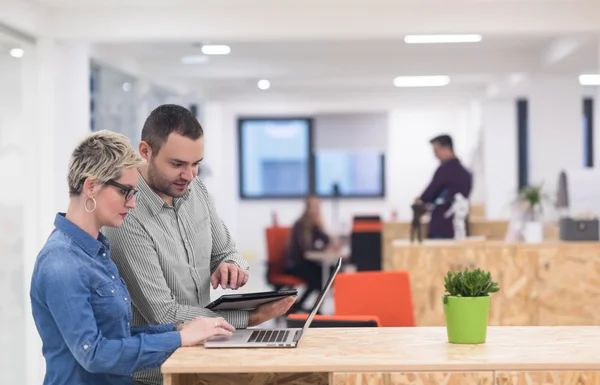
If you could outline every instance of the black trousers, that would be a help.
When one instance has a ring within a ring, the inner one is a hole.
[[[307,289],[294,305],[295,309],[299,310],[303,309],[304,303],[310,295],[314,292],[320,293],[322,282],[322,266],[316,262],[308,260],[301,260],[292,268],[286,269],[286,273],[297,277],[303,280],[307,283]]]

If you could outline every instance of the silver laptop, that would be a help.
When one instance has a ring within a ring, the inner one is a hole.
[[[310,314],[307,318],[302,328],[263,329],[253,328],[235,330],[232,336],[216,336],[205,341],[204,346],[207,348],[225,348],[274,347],[278,348],[285,347],[296,347],[305,331],[308,329],[315,315],[319,309],[342,265],[342,257],[337,262],[335,269],[329,278],[325,286],[319,296]]]

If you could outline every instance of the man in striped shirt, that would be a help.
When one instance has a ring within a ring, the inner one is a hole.
[[[210,286],[237,289],[248,281],[248,264],[237,251],[226,226],[218,215],[206,188],[197,176],[199,163],[203,160],[204,146],[203,129],[193,114],[183,106],[163,105],[154,110],[144,124],[139,151],[148,164],[139,171],[135,209],[131,210],[119,228],[107,228],[102,231],[110,239],[112,256],[130,291],[134,325],[177,323],[191,320],[199,316],[213,317],[221,316],[237,328],[257,325],[286,313],[295,300],[291,297],[264,305],[252,311],[225,311],[216,313],[204,308],[210,301]],[[158,385],[163,382],[159,369],[135,373],[136,383]]]

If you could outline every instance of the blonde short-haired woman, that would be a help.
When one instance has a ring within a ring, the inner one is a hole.
[[[75,148],[70,161],[68,175],[70,202],[66,213],[57,213],[54,224],[55,228],[37,257],[32,278],[30,294],[34,319],[43,343],[43,354],[46,360],[45,385],[65,384],[110,385],[133,384],[132,372],[158,367],[178,347],[195,345],[214,335],[230,335],[234,328],[222,318],[200,318],[182,325],[162,325],[130,326],[132,314],[128,290],[110,257],[110,244],[100,231],[103,226],[119,227],[128,211],[134,207],[138,173],[137,169],[144,161],[134,152],[125,136],[111,131],[99,131],[88,136]]]

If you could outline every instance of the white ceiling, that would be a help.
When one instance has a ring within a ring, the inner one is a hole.
[[[215,1],[199,0],[28,0],[34,3],[52,7],[67,7],[65,8],[80,7],[115,6],[142,6],[146,7],[151,6],[187,6],[192,5],[199,6],[214,5]],[[453,3],[457,4],[489,2],[502,3],[518,2],[547,3],[572,3],[585,0],[371,0],[370,3],[399,3],[403,4],[420,3],[429,3],[433,4],[440,3]],[[363,0],[326,0],[330,4],[338,4],[359,3]],[[324,0],[304,0],[301,4],[322,4]],[[281,0],[260,0],[261,5],[270,2],[274,4],[281,4]],[[237,0],[222,0],[218,2],[223,5]]]
[[[199,90],[210,96],[223,97],[248,93],[259,94],[255,82],[264,78],[271,81],[272,86],[268,93],[299,94],[349,93],[372,94],[408,92],[392,87],[393,78],[402,75],[449,75],[452,83],[443,90],[472,92],[483,96],[491,87],[507,89],[534,73],[564,73],[574,77],[583,72],[597,72],[599,68],[600,0],[370,0],[307,0],[301,1],[255,0],[10,0],[29,4],[8,18],[0,13],[0,22],[20,21],[24,28],[52,33],[56,39],[88,41],[92,44],[94,58],[135,75],[190,91]],[[405,45],[402,36],[411,33],[481,33],[484,41],[474,44],[424,45]],[[210,58],[205,64],[185,65],[179,61],[183,55],[200,54],[201,43],[229,44],[233,50],[230,55]]]
[[[11,49],[16,48],[22,48],[23,43],[15,37],[4,32],[0,29],[0,55],[4,56],[4,55],[8,56]]]
[[[187,55],[201,55],[200,42],[96,44],[95,50],[107,62],[134,61],[143,76],[159,79],[164,83],[184,85],[190,89],[200,89],[208,95],[218,96],[257,90],[256,81],[267,78],[272,84],[270,92],[298,93],[305,92],[351,92],[366,93],[401,92],[392,86],[393,77],[411,75],[449,75],[452,83],[446,88],[479,92],[483,95],[489,86],[498,82],[504,83],[514,74],[531,74],[540,72],[581,73],[598,68],[598,51],[596,41],[589,36],[577,35],[569,38],[579,44],[565,56],[551,62],[543,62],[549,51],[559,40],[560,36],[484,36],[483,42],[472,44],[443,44],[409,45],[398,39],[342,41],[268,41],[252,42],[218,41],[231,46],[231,54],[224,56],[210,56],[204,64],[181,64],[181,57]]]

